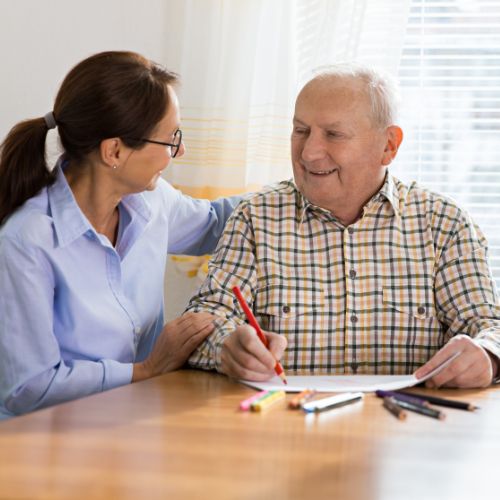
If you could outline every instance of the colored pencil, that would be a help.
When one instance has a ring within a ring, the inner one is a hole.
[[[375,392],[378,397],[383,398],[389,397],[395,399],[397,403],[397,401],[405,401],[412,404],[425,406],[429,407],[431,405],[424,400],[420,398],[414,397],[410,394],[402,393],[395,391],[376,390]]]
[[[269,391],[261,391],[252,396],[240,402],[239,406],[240,410],[245,411],[251,410],[250,409],[250,407],[252,403],[257,401],[258,400],[269,393]]]
[[[446,415],[442,412],[438,410],[420,405],[414,405],[405,401],[399,400],[395,403],[404,409],[417,413],[433,418],[439,419],[440,420],[444,420]]]
[[[391,397],[384,397],[383,402],[383,406],[391,413],[397,418],[400,420],[405,420],[407,416],[407,414],[405,410],[401,407],[400,407],[395,399]]]
[[[329,397],[319,399],[307,402],[302,405],[303,410],[307,412],[320,412],[325,411],[347,405],[358,401],[363,398],[363,393],[359,392],[353,393],[344,393]]]
[[[251,404],[251,410],[255,412],[262,411],[268,408],[273,405],[277,402],[285,399],[286,393],[283,391],[270,391],[269,390],[270,394],[258,400]]]
[[[398,393],[408,395],[412,397],[418,398],[427,402],[434,405],[452,408],[465,410],[469,411],[473,411],[479,408],[479,407],[467,402],[465,402],[449,399],[442,398],[419,393],[408,392],[404,391],[397,391]]]
[[[316,394],[315,390],[306,389],[298,394],[290,400],[288,407],[292,409],[297,409],[301,407],[304,403]]]
[[[235,295],[247,318],[249,323],[255,330],[259,338],[266,347],[267,348],[269,347],[267,339],[263,333],[255,317],[246,302],[238,286],[234,286],[232,290]],[[278,360],[276,361],[275,370],[276,374],[281,378],[284,384],[287,384],[286,376],[282,367]]]

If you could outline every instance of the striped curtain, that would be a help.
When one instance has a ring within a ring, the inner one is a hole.
[[[166,175],[171,183],[191,196],[210,198],[256,190],[267,184],[292,176],[289,152],[289,137],[295,97],[302,84],[310,78],[314,68],[340,61],[366,62],[397,74],[409,9],[409,0],[169,0],[165,15],[169,18],[169,30],[166,34],[165,65],[181,75],[179,93],[183,134],[187,150],[185,155],[171,164]]]

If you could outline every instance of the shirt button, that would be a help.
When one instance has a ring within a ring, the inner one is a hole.
[[[350,317],[350,321],[353,323],[356,323],[358,320],[357,316],[354,314]]]
[[[349,227],[348,229],[348,233],[352,235],[354,232],[355,231],[353,227]]]
[[[357,274],[355,270],[353,269],[352,268],[349,272],[349,276],[351,279],[355,279]]]
[[[356,373],[359,365],[358,364],[357,362],[352,362],[351,364],[351,368],[354,373]]]
[[[417,310],[418,314],[422,315],[425,314],[426,310],[427,309],[423,306],[419,306]]]
[[[289,313],[291,309],[288,305],[284,305],[282,308],[282,312],[286,314],[288,314]]]

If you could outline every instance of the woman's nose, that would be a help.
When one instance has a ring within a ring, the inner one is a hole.
[[[180,157],[184,155],[186,151],[186,147],[184,143],[185,142],[181,142],[180,146],[179,147],[178,154],[177,152],[176,158]]]

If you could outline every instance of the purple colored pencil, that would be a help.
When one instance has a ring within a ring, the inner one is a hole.
[[[392,391],[376,390],[376,395],[381,398],[392,398],[397,401],[395,402],[402,401],[418,406],[429,407],[429,403],[421,398],[410,396],[410,395]]]

